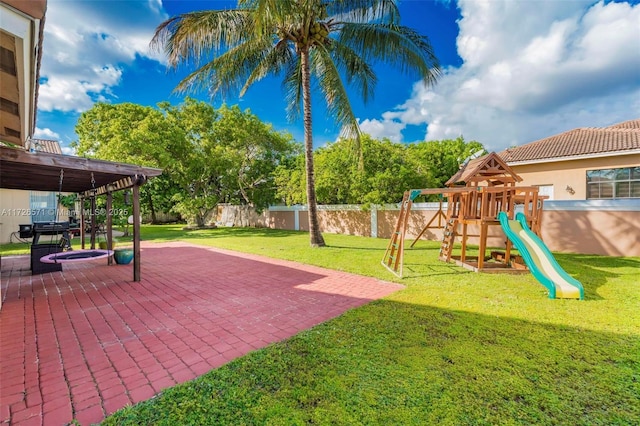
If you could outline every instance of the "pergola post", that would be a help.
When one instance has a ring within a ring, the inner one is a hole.
[[[133,262],[134,260],[133,282],[139,282],[140,280],[140,242],[140,188],[138,179],[136,178],[133,187],[133,243],[134,255]]]
[[[94,194],[90,199],[91,228],[90,241],[90,247],[93,251],[95,249],[96,235],[96,198]]]
[[[112,215],[113,196],[111,191],[107,192],[106,206],[107,214],[106,218],[107,236],[106,234],[107,244],[107,250],[113,250],[112,244],[113,240],[112,229],[113,222]],[[108,265],[112,265],[113,261],[111,256],[107,256],[108,262],[107,260]]]
[[[85,213],[85,205],[84,201],[85,201],[84,197],[80,197],[80,229],[81,249],[84,250],[85,248]]]

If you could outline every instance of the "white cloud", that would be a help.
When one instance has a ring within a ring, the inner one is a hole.
[[[383,120],[373,119],[365,119],[359,123],[360,129],[365,133],[377,139],[387,138],[392,141],[399,142],[402,140],[402,131],[406,126],[406,124],[400,122],[392,119],[383,117]]]
[[[80,112],[87,109],[96,101],[111,97],[111,88],[118,85],[121,80],[124,66],[133,63],[138,56],[163,61],[161,54],[149,50],[149,42],[157,25],[169,16],[164,13],[160,0],[111,2],[105,1],[90,2],[79,0],[50,0],[48,4],[44,40],[44,52],[41,73],[42,80],[37,107],[44,111],[69,111]]]
[[[61,146],[62,153],[65,155],[76,156],[76,149],[68,146]]]
[[[429,90],[419,83],[415,85],[411,98],[394,110],[383,114],[383,119],[363,120],[369,125],[389,124],[391,129],[377,128],[377,132],[396,134],[407,124],[427,124],[427,141],[462,136],[467,140],[478,140],[491,150],[499,150],[513,144],[522,144],[576,127],[608,125],[640,116],[640,26],[640,6],[626,3],[593,3],[577,1],[543,2],[496,0],[489,1],[460,0],[459,5],[462,16],[457,44],[459,56],[464,60],[462,67],[447,69],[437,85]]]
[[[48,128],[44,128],[44,129],[36,127],[33,137],[35,139],[59,140],[60,138],[59,134],[55,132]]]

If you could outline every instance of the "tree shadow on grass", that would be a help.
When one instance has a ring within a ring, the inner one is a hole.
[[[204,419],[217,424],[263,424],[288,418],[297,419],[300,424],[313,423],[340,424],[347,418],[354,424],[638,424],[640,413],[636,407],[640,365],[637,355],[639,336],[581,328],[568,323],[559,325],[544,323],[523,306],[523,319],[442,308],[410,303],[382,300],[348,312],[338,318],[235,361],[196,380],[165,391],[155,398],[117,413],[104,424],[150,424],[158,422],[196,424]],[[558,304],[546,307],[561,312],[564,308]]]
[[[585,292],[585,300],[603,300],[602,296],[598,293],[599,288],[605,285],[613,279],[626,275],[637,276],[640,270],[640,258],[613,257],[593,255],[558,253],[553,253],[554,257],[565,271],[583,285]],[[439,245],[415,247],[405,251],[404,278],[415,278],[474,273],[459,266],[445,263],[439,260]],[[474,254],[475,246],[469,246],[469,254]]]
[[[415,278],[430,277],[442,275],[464,275],[470,273],[470,271],[451,263],[447,263],[443,261],[439,260],[440,244],[433,243],[431,244],[418,246],[405,250],[403,278]]]
[[[554,255],[559,263],[567,273],[579,281],[583,286],[585,290],[585,298],[589,300],[602,300],[602,298],[598,293],[598,289],[612,279],[627,275],[637,277],[640,270],[640,259],[591,255],[556,253]],[[612,272],[611,269],[616,269],[616,272]],[[625,267],[629,271],[624,271]]]

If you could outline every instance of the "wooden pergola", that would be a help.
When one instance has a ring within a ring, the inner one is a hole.
[[[92,198],[92,212],[95,211],[95,195],[107,195],[107,212],[112,212],[112,196],[114,192],[131,189],[133,196],[133,238],[134,264],[133,281],[140,281],[140,187],[150,178],[158,176],[162,173],[161,169],[151,168],[128,164],[41,152],[31,153],[21,148],[0,146],[0,188],[10,189],[76,193],[82,198]],[[108,247],[112,247],[112,214],[107,214],[106,230]],[[82,243],[84,247],[84,219],[81,223]],[[92,226],[92,247],[95,243],[95,226]],[[95,214],[91,214],[92,225],[95,225]]]

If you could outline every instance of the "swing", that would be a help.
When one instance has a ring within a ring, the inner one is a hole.
[[[51,253],[40,258],[40,262],[52,264],[53,263],[62,263],[79,262],[107,258],[113,255],[113,251],[111,250],[94,249],[80,250],[71,250],[69,251],[55,253]],[[61,196],[64,171],[61,168],[60,177],[58,199]],[[91,179],[93,193],[92,197],[95,197],[95,180],[92,172]],[[59,209],[56,207],[56,220],[57,222]]]

